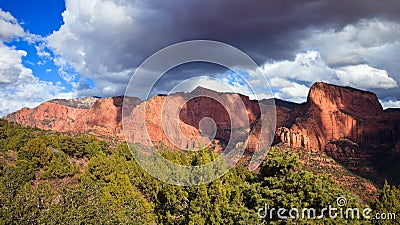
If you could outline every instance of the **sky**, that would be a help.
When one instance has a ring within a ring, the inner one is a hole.
[[[400,0],[353,0],[345,1],[317,0],[281,0],[277,1],[207,0],[200,1],[178,0],[84,0],[0,0],[0,117],[24,107],[33,107],[52,98],[71,98],[89,96],[114,96],[124,94],[128,83],[138,66],[148,57],[163,48],[179,42],[198,39],[219,41],[234,46],[249,55],[260,67],[266,76],[275,97],[294,102],[305,102],[310,85],[316,82],[321,81],[375,92],[385,108],[400,106]],[[181,66],[168,72],[159,80],[154,88],[154,93],[167,93],[178,84],[190,78],[197,77],[197,84],[216,90],[224,91],[221,85],[210,78],[215,78],[249,96],[246,84],[259,82],[249,70],[244,83],[233,73],[219,66],[196,63]],[[265,95],[258,93],[259,98]]]

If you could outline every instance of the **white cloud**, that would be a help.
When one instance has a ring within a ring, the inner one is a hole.
[[[32,70],[24,66],[22,62],[23,57],[27,56],[28,52],[7,46],[2,42],[11,40],[14,38],[21,38],[25,39],[25,37],[31,38],[32,35],[25,33],[18,23],[18,22],[10,13],[0,10],[0,94],[0,117],[24,107],[33,107],[52,98],[61,97],[73,97],[76,95],[72,92],[65,92],[64,87],[57,83],[42,81],[32,73]]]
[[[24,107],[34,107],[47,100],[59,97],[67,97],[71,98],[77,96],[72,92],[65,93],[63,86],[50,82],[42,81],[32,74],[32,70],[22,65],[22,57],[26,56],[26,52],[21,50],[17,50],[14,48],[8,47],[0,43],[0,117]]]
[[[39,44],[35,45],[36,52],[39,57],[46,58],[51,58],[51,56],[50,52],[46,49],[46,45],[45,42],[41,41]]]
[[[0,10],[0,41],[7,41],[13,38],[23,36],[24,32],[21,26],[19,25],[17,20],[8,12],[6,12],[1,9]]]
[[[306,101],[306,97],[308,93],[309,89],[306,85],[302,84],[301,84],[277,77],[273,77],[270,81],[271,88],[274,90],[278,90],[274,93],[274,98],[289,100],[293,102],[301,103]]]
[[[369,66],[365,64],[359,64],[361,65],[347,66],[341,67],[336,70],[336,73],[340,81],[340,84],[350,86],[366,89],[375,88],[379,88],[386,89],[391,88],[398,87],[397,83],[393,78],[389,77],[387,71],[374,68]]]
[[[27,56],[25,55],[28,53],[22,50],[17,50],[14,48],[8,47],[0,43],[0,86],[11,84],[25,77],[29,76],[33,72],[29,69],[24,67],[21,63],[21,57]]]
[[[279,99],[283,99],[288,100],[294,102],[301,103],[306,101],[306,97],[308,93],[309,89],[307,86],[293,82],[290,86],[286,87],[280,89],[279,92],[275,93],[274,96],[275,97]]]
[[[350,24],[339,30],[330,29],[328,30],[316,30],[310,29],[305,32],[310,33],[308,38],[306,38],[300,42],[301,49],[306,50],[314,49],[319,51],[323,59],[330,65],[338,65],[361,64],[366,62],[370,56],[374,54],[373,49],[392,44],[398,43],[400,40],[400,24],[384,20],[373,19],[371,20],[363,20],[355,24]]]
[[[400,101],[394,100],[391,100],[387,101],[381,101],[381,103],[384,109],[391,108],[400,108]]]
[[[352,65],[339,67],[329,67],[317,51],[308,51],[303,53],[298,53],[293,61],[287,61],[289,60],[267,63],[262,66],[263,72],[272,78],[271,81],[276,77],[312,83],[318,81],[322,81],[342,85],[347,85],[362,89],[377,88],[385,89],[398,87],[396,81],[388,75],[387,71],[375,68],[365,64]]]
[[[263,65],[262,68],[264,74],[271,78],[278,77],[298,80],[310,82],[321,81],[336,81],[337,77],[336,76],[335,70],[330,68],[326,64],[322,59],[318,51],[306,51],[308,52],[298,53],[293,61],[286,60],[282,61],[269,62]]]
[[[315,82],[320,81],[331,83],[344,86],[350,86],[362,89],[384,89],[397,88],[398,84],[393,78],[388,75],[387,71],[375,68],[365,64],[352,65],[336,67],[330,67],[324,60],[318,51],[308,51],[297,53],[293,61],[288,60],[268,62],[261,67],[263,72],[269,79],[271,88],[275,91],[274,97],[296,102],[305,102],[308,91],[310,85]],[[259,80],[254,76],[254,71],[249,71],[250,77],[250,83],[255,84],[260,84]]]
[[[58,57],[53,58],[53,62],[58,68],[58,73],[63,80],[72,84],[73,84],[79,74],[70,71],[74,68],[69,64],[68,64],[64,58],[58,56]]]
[[[76,79],[76,74],[72,70],[77,72],[84,78],[90,78],[96,83],[96,90],[81,90],[81,94],[108,95],[114,95],[123,93],[126,85],[135,68],[131,65],[137,63],[135,55],[141,50],[131,51],[130,45],[140,45],[139,42],[148,42],[153,37],[147,37],[141,34],[144,28],[149,29],[149,27],[141,27],[138,23],[134,24],[133,21],[143,11],[126,1],[114,1],[92,0],[83,1],[77,0],[66,0],[66,9],[62,14],[64,23],[59,30],[47,37],[48,46],[53,50],[56,55],[54,62],[60,68],[59,73],[67,82],[71,82]]]

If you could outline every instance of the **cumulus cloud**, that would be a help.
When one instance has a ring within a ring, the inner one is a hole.
[[[381,103],[384,109],[391,108],[400,108],[400,101],[388,100],[389,101],[387,101],[382,102],[381,100]]]
[[[398,85],[396,81],[388,75],[387,71],[374,68],[365,64],[359,64],[361,65],[347,66],[341,67],[336,70],[336,73],[339,79],[339,83],[343,85],[356,87],[364,89],[371,89],[373,88],[386,89],[398,87]]]
[[[66,11],[62,13],[64,22],[59,31],[55,32],[47,38],[48,46],[52,48],[57,56],[54,60],[55,64],[59,66],[59,72],[65,81],[70,82],[76,78],[76,74],[70,72],[72,68],[79,73],[85,78],[92,78],[96,84],[97,94],[87,89],[86,94],[91,93],[101,95],[110,95],[121,94],[122,84],[126,84],[132,74],[134,68],[129,64],[138,62],[137,56],[138,50],[133,51],[129,46],[134,43],[140,46],[139,41],[146,42],[150,40],[140,35],[144,27],[133,24],[133,18],[139,19],[139,14],[142,12],[126,1],[106,1],[94,0],[82,1],[70,0],[66,2]]]
[[[305,51],[312,49],[317,50],[326,64],[330,67],[339,69],[339,76],[341,80],[341,84],[370,89],[376,93],[382,99],[386,99],[393,98],[400,99],[398,85],[400,82],[400,56],[398,53],[400,50],[400,23],[395,20],[389,20],[381,18],[373,18],[369,19],[363,19],[355,23],[347,25],[340,29],[331,29],[311,28],[307,29],[308,37],[304,38],[300,41],[300,49]]]
[[[11,14],[0,9],[0,36],[1,40],[0,45],[0,117],[23,107],[33,107],[43,102],[55,97],[69,98],[75,96],[73,92],[66,93],[61,85],[56,83],[43,81],[34,76],[31,69],[24,66],[22,62],[23,57],[27,56],[27,52],[23,50],[19,50],[12,46],[10,47],[4,44],[3,42],[11,40],[14,38],[25,38],[25,36],[33,37],[29,34],[26,34],[18,23],[18,22]]]
[[[301,102],[305,100],[311,84],[318,81],[322,81],[344,86],[351,86],[357,88],[368,90],[372,89],[379,90],[398,88],[398,84],[385,70],[374,68],[366,64],[362,64],[332,67],[323,59],[318,51],[308,51],[297,53],[294,60],[285,60],[268,62],[261,67],[263,72],[270,80],[271,87],[275,92],[275,97],[296,102]],[[250,83],[258,84],[258,80],[252,76],[253,71],[249,71],[250,77]]]
[[[23,107],[34,107],[45,101],[54,98],[69,98],[77,96],[73,92],[65,93],[64,91],[64,87],[59,84],[55,84],[51,82],[42,81],[33,75],[32,70],[25,67],[22,63],[22,57],[26,56],[26,52],[22,50],[17,50],[12,47],[8,47],[0,43],[0,90],[1,88],[0,97],[0,116],[3,116]]]
[[[276,77],[292,79],[293,80],[299,80],[309,82],[322,81],[331,82],[336,81],[337,77],[335,71],[328,66],[326,64],[322,59],[318,51],[308,51],[307,52],[299,53],[295,56],[294,60],[290,60],[276,61],[268,62],[262,66],[263,73],[272,78]]]
[[[280,99],[290,100],[290,101],[299,103],[304,102],[306,101],[306,97],[308,93],[309,88],[305,85],[290,81],[282,78],[276,77],[275,77],[270,80],[270,84],[272,89],[275,90],[274,97]]]
[[[304,50],[317,49],[326,62],[332,66],[337,66],[353,64],[372,63],[371,56],[376,55],[374,50],[385,46],[399,43],[400,39],[400,24],[396,22],[379,19],[365,19],[353,24],[347,25],[340,30],[330,29],[307,29],[306,33],[309,33],[309,37],[301,41],[300,48]]]
[[[7,41],[13,38],[17,37],[21,37],[24,33],[24,32],[21,26],[19,25],[17,20],[8,12],[6,12],[0,9],[0,28],[1,26],[0,33],[0,39],[3,43],[3,41]]]

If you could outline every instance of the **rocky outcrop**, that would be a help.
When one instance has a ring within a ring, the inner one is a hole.
[[[306,102],[297,106],[289,112],[290,116],[283,127],[277,129],[275,140],[291,147],[301,147],[307,150],[315,150],[325,153],[354,173],[370,179],[380,184],[386,179],[392,183],[400,183],[399,175],[400,145],[400,110],[396,109],[383,110],[376,95],[370,92],[318,82],[311,86]]]
[[[4,119],[26,126],[34,127],[69,134],[74,134],[85,133],[102,137],[121,139],[123,138],[121,119],[123,96],[107,98],[87,98],[67,100],[53,100],[44,103],[33,109],[24,108],[14,113],[7,115]],[[139,104],[141,101],[137,98],[128,98],[135,104]]]
[[[400,109],[390,108],[388,109],[386,109],[385,112],[386,121],[390,121],[392,128],[392,134],[393,140],[397,141],[395,145],[395,152],[399,154],[400,154]]]
[[[300,138],[306,141],[295,145],[304,147],[307,149],[312,148],[324,151],[328,142],[338,140],[342,138],[347,138],[359,143],[367,143],[373,145],[383,145],[394,146],[399,139],[396,129],[400,124],[394,112],[385,112],[379,102],[377,97],[374,93],[360,90],[348,87],[344,87],[318,82],[311,86],[308,97],[307,102],[296,107],[291,113],[291,117],[286,124],[289,129],[286,133],[297,134],[307,138]],[[282,136],[281,141],[290,145],[294,142],[286,136]]]
[[[87,109],[93,106],[93,104],[100,98],[98,97],[83,97],[85,98],[66,99],[54,99],[47,102],[51,103],[55,103],[56,104],[68,106],[74,108],[80,108]]]
[[[297,148],[301,147],[306,149],[310,149],[308,137],[301,133],[292,132],[291,130],[285,127],[278,127],[276,131],[276,139],[275,143],[277,143],[281,142],[286,144],[290,147]]]
[[[175,148],[184,149],[197,148],[199,144],[206,145],[213,145],[213,140],[217,139],[221,146],[226,146],[230,140],[235,140],[242,143],[247,143],[247,151],[256,151],[261,131],[255,132],[251,132],[261,115],[260,106],[257,101],[252,101],[246,96],[230,93],[220,93],[199,87],[190,93],[176,93],[169,96],[155,96],[135,107],[130,107],[129,113],[124,115],[127,121],[124,128],[127,134],[126,139],[131,142],[145,145],[149,145],[149,139],[154,142],[161,142]],[[147,132],[143,132],[144,126]],[[249,132],[254,135],[249,136]],[[271,138],[274,133],[270,133]],[[263,107],[268,108],[265,104]]]

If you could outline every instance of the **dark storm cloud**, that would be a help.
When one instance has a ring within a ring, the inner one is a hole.
[[[169,1],[148,0],[144,1],[102,1],[98,0],[88,1],[66,0],[66,13],[63,14],[64,24],[60,29],[48,38],[49,46],[61,57],[73,66],[82,76],[92,78],[96,84],[96,89],[85,93],[93,93],[97,95],[111,95],[122,94],[130,76],[143,60],[158,50],[171,44],[186,40],[199,39],[209,39],[224,42],[232,45],[244,51],[260,65],[270,61],[292,60],[299,51],[303,51],[300,41],[309,38],[314,30],[334,29],[339,31],[349,24],[374,18],[397,22],[400,21],[400,0],[388,0],[378,1],[374,0],[334,1],[329,0],[313,1],[298,0],[288,1],[260,1],[227,0],[219,1],[210,0],[198,1],[177,0]],[[189,73],[182,71],[176,71],[176,73],[163,80],[159,87],[160,90],[187,78]],[[221,72],[203,68],[195,70],[197,74]]]
[[[321,28],[326,27],[339,29],[348,24],[356,22],[361,19],[379,17],[395,20],[399,19],[400,1],[379,1],[367,0],[345,1],[306,1],[302,0],[294,1],[244,1],[240,0],[220,1],[209,1],[164,1],[163,5],[157,6],[150,1],[149,6],[162,14],[166,20],[162,24],[167,24],[169,31],[170,42],[174,42],[191,39],[211,39],[229,43],[249,53],[252,57],[256,58],[258,63],[263,63],[266,58],[280,59],[290,57],[297,48],[297,41],[308,33],[301,32],[306,28],[311,27]],[[148,46],[149,50],[155,46]]]

